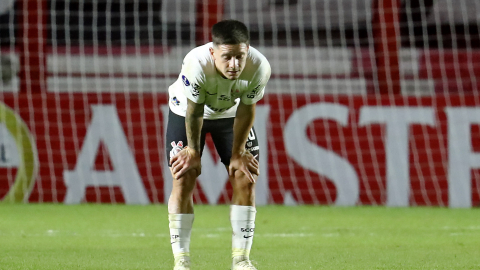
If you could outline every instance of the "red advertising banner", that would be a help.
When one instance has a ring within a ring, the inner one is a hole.
[[[266,95],[258,106],[256,127],[258,135],[264,136],[261,146],[263,183],[258,183],[257,202],[281,204],[312,204],[405,206],[426,205],[460,207],[469,207],[480,204],[480,101],[474,96],[456,95],[428,97],[407,96],[343,95],[272,95]],[[165,94],[138,93],[118,94],[42,94],[4,93],[0,115],[0,198],[26,198],[30,202],[164,203],[168,194],[169,168],[165,166],[164,133],[167,98]],[[195,198],[197,203],[228,203],[231,192],[220,163],[211,144],[207,142],[207,158],[202,171],[205,175],[197,187]],[[33,142],[28,144],[26,132],[21,134],[20,121],[26,126]],[[29,188],[29,173],[33,179],[31,192]],[[35,153],[37,158],[28,158]]]

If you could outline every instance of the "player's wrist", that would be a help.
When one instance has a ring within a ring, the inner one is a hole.
[[[185,148],[191,156],[195,157],[199,157],[201,156],[200,151],[199,149],[191,148],[193,147],[186,146]]]
[[[232,151],[231,159],[232,157],[232,159],[239,158],[240,158],[246,154],[247,154],[247,151],[244,149],[238,149],[240,150]]]

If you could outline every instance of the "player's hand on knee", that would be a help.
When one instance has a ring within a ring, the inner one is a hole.
[[[240,171],[246,175],[250,182],[255,183],[256,179],[254,175],[258,176],[260,174],[259,167],[259,162],[255,159],[257,158],[247,151],[242,152],[237,154],[233,154],[230,161],[229,169],[229,173],[230,177],[234,177],[236,171]]]
[[[172,173],[175,179],[179,179],[181,177],[187,172],[191,170],[196,170],[198,176],[201,174],[201,158],[200,153],[187,146],[180,151],[174,156],[170,160],[170,164],[172,164]]]

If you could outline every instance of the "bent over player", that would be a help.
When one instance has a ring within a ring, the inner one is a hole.
[[[174,270],[190,269],[190,259],[189,248],[191,232],[194,216],[192,195],[197,177],[201,174],[201,155],[204,147],[206,134],[210,133],[216,149],[228,172],[233,191],[232,204],[230,210],[230,218],[233,231],[232,242],[232,270],[255,269],[249,258],[254,233],[256,212],[255,205],[255,183],[259,173],[259,153],[258,142],[253,126],[255,114],[255,104],[263,97],[265,87],[270,77],[271,69],[267,59],[258,51],[249,45],[249,31],[243,23],[233,20],[224,20],[215,24],[212,29],[212,42],[193,49],[185,57],[178,80],[169,87],[169,112],[166,136],[166,152],[173,178],[173,189],[168,203],[169,221],[172,248],[175,260]]]

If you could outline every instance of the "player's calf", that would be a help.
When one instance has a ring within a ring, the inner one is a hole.
[[[232,269],[242,270],[243,269],[256,269],[254,268],[246,268],[249,264],[253,267],[249,259],[250,251],[252,246],[254,233],[255,229],[255,223],[256,209],[254,206],[250,206],[232,205],[230,208],[230,216],[233,233],[232,234]]]
[[[174,270],[190,270],[190,255],[189,248],[192,225],[193,225],[194,215],[192,214],[169,214],[169,224],[171,239],[171,244],[173,253],[175,260],[175,266]]]
[[[169,214],[178,214],[182,213],[185,214],[189,213],[193,213],[193,203],[192,196],[196,181],[198,175],[193,171],[188,171],[187,173],[178,179],[174,179],[173,182],[172,192],[171,193],[168,204]]]
[[[175,259],[175,265],[174,270],[190,270],[190,258],[189,247],[192,227],[194,218],[193,209],[193,202],[192,195],[197,175],[192,171],[185,174],[179,179],[174,179],[172,191],[168,204],[169,216],[169,226],[170,230],[172,251]]]
[[[245,174],[240,171],[236,171],[234,177],[229,178],[231,183],[233,191],[232,204],[234,205],[238,205],[253,206],[255,203],[255,183],[250,182],[248,178]]]

